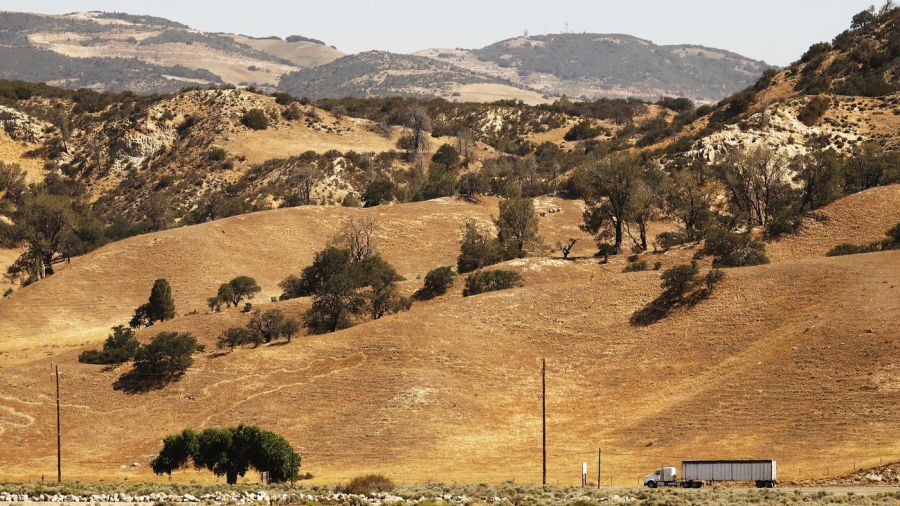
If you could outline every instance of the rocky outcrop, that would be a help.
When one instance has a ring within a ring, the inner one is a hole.
[[[31,143],[38,143],[44,141],[48,133],[53,127],[48,123],[32,117],[27,114],[12,108],[4,106],[0,106],[0,128],[11,138],[17,141]]]

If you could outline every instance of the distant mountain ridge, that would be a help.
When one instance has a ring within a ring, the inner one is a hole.
[[[484,73],[505,77],[520,85],[546,93],[591,99],[599,97],[633,97],[652,99],[664,96],[682,96],[705,102],[717,101],[755,82],[770,65],[726,50],[696,45],[657,45],[648,40],[628,35],[583,33],[579,34],[553,34],[511,38],[474,50],[426,50],[418,53]]]
[[[343,57],[326,64],[297,71],[283,76],[279,85],[280,90],[296,96],[307,96],[316,98],[369,97],[392,96],[429,97],[435,96],[450,99],[463,96],[464,93],[486,88],[500,94],[495,98],[518,98],[527,101],[541,101],[541,96],[499,77],[473,71],[442,61],[421,56],[399,54],[382,51],[369,51]]]
[[[209,33],[192,29],[186,25],[159,17],[93,11],[58,15],[0,12],[0,78],[49,83],[70,88],[90,88],[107,91],[132,91],[140,93],[170,93],[188,85],[276,85],[281,75],[312,65],[317,65],[339,57],[343,54],[319,41],[301,36],[292,36],[285,40],[275,37],[257,38],[221,33]]]
[[[684,96],[700,102],[715,102],[755,82],[770,65],[724,50],[692,45],[658,46],[647,40],[623,34],[555,34],[510,38],[479,49],[431,49],[408,55],[373,50],[347,56],[320,40],[296,34],[283,38],[204,32],[161,17],[93,11],[58,15],[0,12],[0,79],[16,79],[76,88],[144,93],[168,93],[190,85],[226,85],[251,86],[317,98],[392,96],[438,97],[460,101],[490,101],[515,98],[533,104],[565,95],[576,98],[629,97],[653,100],[663,96]]]

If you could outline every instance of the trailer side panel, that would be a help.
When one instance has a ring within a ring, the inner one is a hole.
[[[772,482],[776,481],[776,464],[774,460],[740,460],[730,461],[721,460],[717,461],[683,461],[682,466],[682,479],[694,481],[759,481]]]

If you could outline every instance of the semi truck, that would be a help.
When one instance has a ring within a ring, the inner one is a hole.
[[[741,481],[754,482],[757,488],[771,488],[777,485],[776,460],[694,460],[682,462],[682,477],[678,479],[676,467],[663,467],[644,477],[644,485],[650,488],[655,488],[663,486],[672,486],[686,488],[699,488],[708,483],[723,481]]]

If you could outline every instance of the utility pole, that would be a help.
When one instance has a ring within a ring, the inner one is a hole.
[[[544,358],[542,358],[541,377],[542,375],[542,485],[546,486],[547,482],[547,462],[546,431],[547,427],[546,422],[546,363]]]
[[[601,476],[602,454],[602,449],[598,448],[598,468],[597,488],[600,489],[601,487],[601,480],[602,474]]]
[[[57,465],[58,483],[61,483],[62,479],[61,468],[61,440],[60,417],[60,401],[59,378],[58,364],[54,364],[56,385],[56,409],[57,421],[56,425],[57,431],[56,430],[57,442]]]

